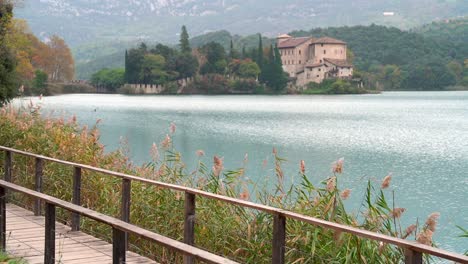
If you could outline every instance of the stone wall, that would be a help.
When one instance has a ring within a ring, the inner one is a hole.
[[[125,87],[125,93],[134,94],[160,94],[166,91],[166,89],[170,86],[174,87],[175,85],[178,89],[177,93],[180,93],[189,83],[193,82],[194,78],[192,77],[190,78],[185,78],[174,81],[164,85],[148,84],[126,84]]]

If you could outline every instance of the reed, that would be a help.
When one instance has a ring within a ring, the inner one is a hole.
[[[40,107],[31,104],[25,108],[4,107],[0,111],[0,145],[6,146],[48,156],[131,174],[170,183],[180,184],[223,195],[259,202],[311,216],[392,236],[415,240],[433,246],[432,237],[439,213],[432,214],[422,226],[414,225],[403,227],[400,221],[406,210],[389,204],[387,199],[394,194],[389,190],[391,175],[386,176],[379,187],[368,180],[362,208],[357,216],[347,212],[343,201],[353,194],[349,189],[341,189],[340,180],[344,171],[344,159],[338,160],[331,165],[331,176],[318,183],[311,182],[308,176],[305,161],[300,161],[297,174],[299,179],[292,187],[284,184],[286,176],[282,168],[284,160],[274,148],[272,152],[274,162],[270,165],[276,176],[275,190],[254,184],[244,176],[249,156],[244,159],[243,167],[233,170],[225,169],[222,158],[215,156],[210,163],[202,150],[197,151],[198,161],[195,171],[188,171],[179,153],[174,149],[172,137],[176,130],[175,124],[171,124],[170,133],[160,143],[149,146],[148,156],[152,161],[137,167],[128,158],[128,146],[123,139],[119,151],[106,153],[99,139],[98,121],[92,128],[78,126],[75,117],[69,119],[40,116]],[[197,246],[245,263],[269,263],[271,254],[272,226],[273,219],[268,214],[199,197],[197,201],[197,209],[195,234]],[[374,241],[309,225],[298,221],[290,220],[287,225],[286,263],[401,263],[404,259],[404,252],[399,248]],[[183,238],[183,218],[184,198],[182,193],[133,182],[132,187],[131,223],[179,240]],[[118,179],[92,172],[83,171],[82,202],[84,206],[118,218],[120,205],[120,183]],[[46,163],[44,169],[44,193],[66,200],[71,201],[72,169],[58,164]],[[181,257],[174,253],[134,237],[130,237],[132,249],[163,263],[181,263]],[[15,156],[12,181],[26,187],[33,188],[34,162],[25,157]],[[83,229],[106,240],[111,240],[109,227],[87,220],[83,220]],[[16,194],[15,201],[26,207],[32,208],[33,201]],[[57,217],[67,224],[71,221],[70,214],[59,211]]]

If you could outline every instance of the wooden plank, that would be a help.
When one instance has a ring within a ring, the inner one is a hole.
[[[55,222],[56,214],[55,205],[50,203],[46,202],[45,213],[45,236],[44,263],[47,264],[54,264],[55,262]]]
[[[126,262],[126,242],[125,237],[126,233],[121,230],[115,228],[114,227],[112,231],[113,233],[113,254],[112,260],[113,258],[113,264],[122,264]]]
[[[9,150],[5,150],[4,163],[4,180],[10,182],[11,182],[12,170],[12,152]]]
[[[82,173],[81,168],[77,167],[74,167],[73,184],[73,195],[72,200],[73,204],[77,205],[81,205],[81,179]],[[77,213],[72,212],[71,223],[71,227],[72,231],[79,231],[80,229],[80,215]]]
[[[136,226],[124,222],[120,220],[94,211],[87,208],[81,207],[41,193],[36,192],[20,186],[0,180],[0,185],[8,188],[14,191],[29,195],[34,198],[40,198],[48,203],[55,205],[70,211],[79,213],[94,220],[110,225],[114,228],[118,229],[121,231],[128,232],[153,241],[161,245],[179,252],[183,254],[191,255],[198,259],[208,263],[237,263],[233,261],[194,247],[173,239],[160,235]]]
[[[283,215],[279,214],[275,214],[274,216],[273,229],[272,253],[272,263],[275,264],[284,264],[285,262],[285,250],[286,228],[286,219]]]
[[[130,223],[131,197],[131,181],[127,179],[123,179],[122,181],[121,200],[121,220],[127,223]],[[124,237],[124,243],[125,251],[127,250],[128,246],[128,233],[125,232]]]
[[[184,215],[185,213],[184,228],[184,243],[194,246],[195,235],[194,231],[195,221],[195,216],[196,204],[195,206],[196,197],[194,194],[186,192],[185,195],[185,210]],[[184,263],[187,264],[192,264],[194,263],[194,259],[192,256],[188,255],[184,255]]]
[[[5,188],[4,188],[0,186],[0,250],[2,251],[6,250],[6,192]]]
[[[106,242],[81,232],[71,232],[69,227],[56,222],[56,247],[55,260],[67,263],[112,263],[112,245]],[[7,249],[10,254],[17,256],[21,256],[30,263],[44,263],[44,217],[38,217],[43,220],[39,222],[29,222],[29,218],[38,219],[32,213],[24,212],[20,212],[26,210],[11,204],[7,204],[7,210],[11,209],[16,213],[27,216],[21,217],[17,217],[14,224],[10,224],[8,219],[7,231],[8,235],[7,242]],[[126,252],[129,256],[126,262],[141,263],[155,263],[154,261],[131,252]],[[15,229],[20,226],[27,227],[33,227],[26,229]],[[25,236],[32,237],[25,239],[21,238]]]
[[[35,158],[35,191],[43,193],[42,192],[43,172],[43,160],[39,158]],[[34,204],[34,215],[38,216],[41,215],[41,200],[38,198],[36,198]]]
[[[411,250],[405,250],[405,264],[422,264],[423,262],[423,257],[421,253],[420,252],[416,252]]]

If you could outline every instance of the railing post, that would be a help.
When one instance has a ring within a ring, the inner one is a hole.
[[[280,214],[274,214],[273,232],[272,251],[273,252],[272,259],[272,263],[275,264],[284,264],[285,262],[285,252],[286,230],[286,219],[284,215]]]
[[[45,207],[45,236],[44,259],[44,263],[47,264],[54,264],[55,262],[55,215],[56,217],[55,205],[46,202]]]
[[[0,238],[0,247],[1,252],[5,252],[6,250],[6,192],[5,188],[0,186],[0,233],[1,231]]]
[[[422,264],[423,262],[423,257],[421,252],[414,251],[410,249],[405,249],[405,264]]]
[[[195,201],[196,195],[188,192],[185,192],[185,210],[184,233],[184,243],[194,246],[194,235],[195,215]],[[184,264],[190,264],[194,263],[194,260],[193,256],[184,255]]]
[[[127,179],[123,179],[122,182],[122,191],[121,212],[121,220],[125,222],[130,223],[130,214],[131,194],[131,180]],[[125,250],[127,250],[128,246],[128,233],[124,233],[125,246]]]
[[[5,171],[4,170],[5,175],[4,176],[5,181],[10,182],[11,182],[12,170],[12,155],[10,151],[5,151],[4,169]]]
[[[81,168],[77,167],[74,167],[73,184],[73,195],[72,200],[73,204],[81,206],[81,177],[82,173],[81,172]],[[80,216],[78,213],[72,212],[71,226],[71,230],[74,231],[79,231],[80,229]]]
[[[38,192],[42,193],[43,170],[43,160],[40,158],[36,158],[35,161],[35,190]],[[33,210],[34,211],[34,215],[37,216],[41,215],[41,201],[38,197],[37,199],[36,197]]]
[[[113,228],[113,264],[121,264],[126,262],[126,233],[116,228]]]

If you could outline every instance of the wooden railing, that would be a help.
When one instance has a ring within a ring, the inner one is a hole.
[[[80,216],[81,215],[112,225],[114,232],[114,239],[119,240],[118,245],[114,244],[115,254],[121,255],[117,251],[121,252],[126,249],[127,240],[126,233],[135,234],[147,238],[184,253],[184,263],[194,263],[194,259],[198,258],[211,263],[233,263],[231,262],[218,262],[220,257],[194,247],[194,232],[196,209],[196,197],[199,196],[265,212],[273,216],[272,263],[277,264],[285,264],[286,219],[292,219],[331,230],[347,233],[376,241],[394,245],[405,250],[405,264],[421,264],[423,260],[423,253],[460,263],[468,263],[468,256],[463,255],[436,248],[415,242],[335,223],[277,208],[230,197],[228,197],[178,185],[161,182],[95,167],[61,160],[14,149],[0,146],[0,150],[5,152],[4,168],[5,174],[4,181],[0,181],[0,193],[4,188],[24,193],[35,198],[34,211],[37,215],[40,211],[40,201],[44,200],[46,204],[46,217],[53,218],[54,212],[51,205],[56,205],[73,212],[72,230],[79,230]],[[132,180],[163,188],[185,192],[185,215],[183,243],[158,235],[129,224],[131,220],[130,213],[131,199],[130,194]],[[122,186],[121,221],[84,208],[80,206],[81,170],[87,170],[117,177],[122,179]],[[68,203],[40,193],[42,184],[42,167],[44,161],[53,162],[74,167],[73,184],[73,204]],[[11,184],[13,153],[34,158],[36,162],[35,185],[36,192]],[[0,228],[4,228],[3,218],[0,222]],[[4,210],[4,205],[0,205],[0,210]],[[50,218],[48,223],[52,224]]]

